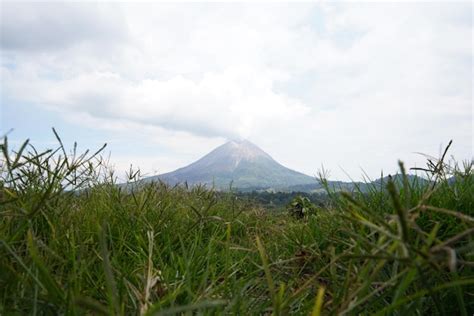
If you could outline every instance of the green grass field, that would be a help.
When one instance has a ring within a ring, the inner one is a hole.
[[[472,162],[456,165],[445,163],[445,157],[428,163],[426,172],[432,181],[427,186],[403,178],[402,184],[389,181],[382,188],[374,186],[370,192],[339,193],[330,191],[326,207],[312,207],[300,217],[287,212],[271,212],[242,200],[231,193],[218,193],[202,187],[171,187],[161,184],[116,186],[113,175],[99,157],[100,153],[80,153],[66,150],[62,144],[54,151],[38,152],[27,143],[14,151],[10,150],[6,138],[2,145],[0,189],[0,315],[99,315],[218,315],[222,314],[263,315],[472,315],[474,310],[474,182]],[[140,175],[130,170],[130,183]],[[406,173],[400,162],[400,174]]]

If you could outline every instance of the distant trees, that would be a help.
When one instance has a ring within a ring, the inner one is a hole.
[[[236,191],[235,195],[240,198],[248,201],[254,203],[258,204],[264,207],[270,211],[283,211],[287,210],[289,204],[293,202],[296,197],[303,197],[309,200],[309,202],[315,205],[320,207],[324,206],[327,202],[328,198],[327,194],[319,193],[295,192],[276,192],[260,191],[242,192]]]

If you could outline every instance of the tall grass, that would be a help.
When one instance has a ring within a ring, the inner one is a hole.
[[[128,186],[116,185],[114,176],[100,157],[100,152],[78,154],[74,148],[68,153],[58,136],[59,147],[55,150],[38,152],[27,142],[17,150],[10,150],[6,137],[1,147],[0,211],[0,314],[69,315],[95,314],[114,315],[250,314],[353,315],[365,314],[394,315],[424,314],[435,315],[471,315],[474,310],[473,236],[474,232],[474,186],[471,162],[450,166],[442,159],[429,163],[426,170],[432,181],[428,185],[406,181],[405,168],[400,162],[402,184],[391,181],[382,186],[373,186],[369,192],[330,193],[331,205],[301,218],[280,212],[276,214],[239,200],[233,193],[219,194],[204,187],[171,187],[162,183],[138,184],[138,173],[131,171]]]

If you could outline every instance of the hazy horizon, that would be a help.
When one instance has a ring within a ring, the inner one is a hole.
[[[229,139],[248,139],[286,167],[313,176],[324,165],[333,180],[361,179],[363,169],[372,179],[398,170],[397,160],[403,160],[408,167],[424,167],[425,159],[419,152],[437,157],[452,138],[453,144],[448,154],[459,161],[473,158],[472,2],[332,3],[139,3],[32,3],[0,2],[1,85],[0,90],[0,136],[12,129],[8,135],[11,145],[17,146],[28,137],[41,149],[57,144],[50,128],[54,126],[70,149],[76,140],[81,148],[95,150],[105,142],[117,171],[126,171],[131,163],[147,174],[165,173],[192,163]]]

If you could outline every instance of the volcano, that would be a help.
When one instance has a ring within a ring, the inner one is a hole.
[[[316,179],[304,174],[290,169],[282,165],[276,161],[268,154],[254,144],[247,140],[238,141],[232,140],[218,147],[200,159],[189,165],[171,172],[147,178],[146,181],[155,181],[160,180],[172,185],[187,183],[189,185],[203,184],[220,189],[227,189],[231,186],[240,189],[281,189],[299,185],[316,184]]]

